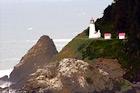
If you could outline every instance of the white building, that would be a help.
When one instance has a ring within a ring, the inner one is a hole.
[[[125,39],[125,33],[119,33],[119,39]]]
[[[109,33],[105,33],[104,35],[104,39],[111,39],[111,34]]]
[[[89,38],[100,38],[101,36],[100,30],[96,31],[95,29],[95,25],[94,20],[95,19],[91,18],[90,23],[89,36]]]

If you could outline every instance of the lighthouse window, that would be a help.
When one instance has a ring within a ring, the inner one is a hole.
[[[92,24],[95,22],[91,21],[91,25]]]

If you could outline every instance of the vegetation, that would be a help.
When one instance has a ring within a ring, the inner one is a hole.
[[[86,78],[87,83],[90,85],[94,84],[93,83],[92,79],[90,78]]]
[[[122,91],[126,91],[130,86],[130,83],[125,80],[124,80],[120,82],[119,83],[120,87]]]
[[[95,29],[100,29],[103,37],[104,33],[110,32],[111,34],[112,32],[112,38],[114,39],[108,40],[104,40],[103,38],[97,39],[88,39],[89,28],[88,28],[80,34],[78,35],[62,49],[62,51],[54,57],[51,61],[55,61],[58,60],[58,61],[63,58],[74,58],[83,60],[90,63],[91,64],[93,64],[95,58],[103,57],[104,58],[117,58],[121,64],[122,66],[127,72],[124,76],[127,79],[131,81],[136,80],[140,80],[139,73],[136,72],[139,70],[140,70],[140,11],[139,13],[140,7],[140,1],[138,0],[115,0],[113,4],[108,6],[104,11],[104,16],[96,21],[96,24],[97,28]],[[118,36],[118,33],[120,33],[122,32],[126,33],[127,39],[123,40],[119,40],[117,36]]]
[[[139,69],[140,71],[140,11],[139,13],[140,7],[140,0],[114,0],[114,2],[113,4],[108,6],[104,11],[104,16],[96,21],[97,29],[99,29],[103,32],[101,33],[110,32],[113,34],[113,38],[117,38],[115,37],[119,34],[117,33],[125,32],[127,36],[128,41],[123,45],[122,45],[124,48],[124,57],[126,56],[127,59],[126,62],[121,61],[122,65],[128,69],[130,70],[126,76],[127,79],[130,79],[130,75],[131,76],[135,76],[133,77],[134,79],[136,75],[131,75],[133,74]],[[129,77],[127,77],[128,75]]]
[[[63,58],[71,58],[82,59],[83,58],[82,55],[83,52],[90,43],[91,42],[93,41],[89,39],[88,38],[87,31],[89,30],[88,27],[85,31],[77,36],[63,48],[61,52],[54,57],[51,61],[56,61],[57,60],[58,61]]]

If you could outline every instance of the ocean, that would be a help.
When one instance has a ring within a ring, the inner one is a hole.
[[[27,52],[37,41],[42,35],[46,35],[50,36],[53,40],[55,44],[58,51],[59,51],[70,41],[78,34],[80,33],[89,26],[89,21],[92,16],[95,20],[98,18],[102,17],[103,13],[103,10],[114,0],[0,0],[0,77],[4,75],[8,75],[13,68]]]
[[[0,77],[1,77],[5,75],[9,75],[9,74],[13,69],[13,68],[16,64],[20,62],[20,60],[27,52],[32,46],[33,48],[33,44],[34,46],[38,40],[26,40],[20,41],[16,40],[18,41],[10,41],[0,42],[1,46],[0,44],[0,51],[1,49],[0,54]],[[59,53],[59,50],[60,52],[62,48],[70,41],[72,40],[70,39],[53,39],[54,42]]]
[[[18,41],[9,41],[1,42],[0,48],[1,50],[0,54],[1,52],[0,59],[1,57],[0,62],[0,70],[12,69],[20,60],[22,56],[24,56],[31,47],[36,44],[37,40],[26,40],[20,41],[16,40]],[[54,42],[58,51],[59,51],[70,41],[72,40],[70,39],[53,39]]]

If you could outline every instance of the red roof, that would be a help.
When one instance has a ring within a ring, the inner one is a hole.
[[[109,33],[105,33],[104,36],[111,36],[111,34]]]
[[[97,34],[98,32],[97,31],[93,34]]]
[[[119,36],[125,36],[125,33],[119,33]]]
[[[94,19],[92,18],[89,20],[94,21]]]

